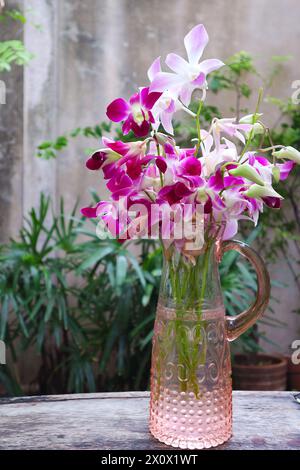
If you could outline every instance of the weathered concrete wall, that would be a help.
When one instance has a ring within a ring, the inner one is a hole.
[[[170,51],[184,53],[182,38],[192,26],[201,22],[205,24],[210,36],[210,42],[204,56],[225,59],[242,48],[254,55],[258,68],[265,75],[270,69],[270,56],[275,55],[291,55],[295,58],[289,62],[281,79],[272,91],[279,96],[291,96],[291,81],[300,78],[298,65],[300,54],[300,2],[296,0],[179,0],[35,0],[24,0],[24,8],[34,7],[34,22],[41,23],[42,29],[38,31],[29,21],[25,30],[25,41],[28,48],[37,55],[24,72],[24,88],[20,69],[8,78],[8,105],[1,107],[0,125],[1,141],[1,190],[0,194],[1,234],[2,241],[17,230],[22,214],[37,202],[40,189],[56,197],[64,196],[70,209],[79,194],[83,205],[90,202],[88,187],[95,187],[100,194],[104,194],[104,187],[97,177],[84,169],[84,148],[89,144],[84,139],[61,154],[56,162],[39,161],[34,157],[36,147],[41,141],[64,133],[77,127],[93,124],[105,118],[105,108],[108,102],[117,96],[128,96],[140,85],[147,84],[146,71],[153,59],[159,55],[165,56]],[[299,320],[291,311],[300,305],[300,293],[290,286],[280,296],[284,301],[276,309],[279,316],[287,320],[288,328],[274,333],[274,338],[280,339],[280,344],[285,351],[291,340],[300,335]],[[208,95],[208,100],[219,104],[224,111],[231,107],[230,97]],[[272,273],[277,279],[287,280],[288,274],[281,265]],[[268,119],[271,125],[277,116],[269,114]],[[23,98],[25,111],[22,116]]]
[[[11,72],[1,72],[0,78],[4,83],[6,92],[5,103],[0,104],[0,209],[0,240],[6,240],[12,235],[16,233],[21,223],[22,215],[23,151],[23,71],[21,67],[17,67]],[[2,40],[8,40],[19,36],[20,32],[20,26],[16,24],[12,27],[5,24],[0,24],[0,36]],[[10,8],[22,8],[22,1],[10,1]]]
[[[32,5],[34,10],[25,28],[24,40],[28,50],[34,54],[34,59],[24,72],[24,112],[23,117],[24,121],[23,182],[23,196],[22,201],[23,211],[25,215],[31,207],[38,204],[41,190],[50,195],[54,201],[57,193],[57,164],[56,160],[46,161],[36,158],[37,146],[43,141],[58,137],[60,130],[58,116],[59,111],[58,100],[58,78],[59,46],[57,41],[58,35],[58,3],[62,3],[55,0],[40,0],[36,2],[24,0],[24,9],[28,11]],[[35,25],[40,25],[39,29]]]

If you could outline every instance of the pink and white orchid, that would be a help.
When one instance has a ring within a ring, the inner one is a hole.
[[[155,122],[152,126],[156,131],[161,123],[166,132],[173,135],[173,128],[172,121],[174,113],[183,108],[175,92],[171,90],[166,89],[162,93],[160,97],[155,104],[152,110]],[[161,67],[160,60],[159,56],[152,64],[148,70],[148,77],[151,83],[155,78],[156,76],[162,72]]]
[[[151,123],[155,123],[151,110],[158,99],[161,95],[161,93],[155,92],[149,92],[149,88],[145,87],[140,89],[139,92],[133,95],[128,102],[122,98],[118,98],[107,106],[107,115],[109,119],[115,122],[119,122],[124,121],[122,129],[125,136],[131,129],[137,137],[145,137],[149,132]]]
[[[114,122],[123,122],[122,131],[125,136],[131,129],[136,136],[147,138],[131,142],[115,141],[106,137],[102,139],[103,147],[93,153],[86,163],[88,170],[102,170],[107,188],[111,195],[110,201],[101,201],[94,207],[82,208],[82,214],[87,217],[99,217],[114,237],[126,239],[151,235],[153,228],[166,246],[173,244],[183,248],[192,232],[194,221],[200,207],[205,227],[215,222],[224,224],[223,239],[230,238],[236,234],[240,220],[251,220],[255,225],[265,206],[276,209],[281,206],[282,196],[272,187],[280,181],[286,180],[296,164],[300,164],[300,152],[292,147],[283,147],[276,151],[273,147],[256,151],[251,140],[255,132],[265,132],[265,127],[260,120],[261,114],[245,116],[238,121],[234,118],[213,119],[207,131],[198,125],[196,145],[186,148],[180,148],[173,137],[158,131],[161,124],[169,134],[173,134],[172,120],[175,112],[183,109],[197,118],[188,107],[193,92],[196,88],[206,90],[206,75],[224,64],[216,58],[199,62],[208,40],[208,35],[203,25],[196,25],[184,39],[188,61],[175,54],[169,54],[165,62],[174,73],[166,73],[161,70],[160,57],[154,61],[147,72],[151,86],[142,88],[127,101],[121,98],[115,100],[107,107],[107,115]],[[176,238],[176,221],[178,217],[190,224],[188,231],[181,239]],[[269,160],[267,151],[272,152]]]
[[[175,94],[182,102],[185,106],[189,106],[192,94],[195,89],[200,89],[205,90],[207,86],[206,78],[208,74],[222,67],[224,63],[217,59],[208,59],[200,62],[204,50],[209,40],[207,32],[204,26],[201,24],[194,27],[184,38],[184,43],[188,58],[188,61],[174,53],[169,53],[165,61],[167,65],[174,73],[163,72],[159,71],[154,77],[150,87],[150,92],[162,92],[167,91]]]

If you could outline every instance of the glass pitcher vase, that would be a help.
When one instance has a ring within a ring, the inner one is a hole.
[[[221,444],[230,438],[232,433],[232,394],[231,367],[229,343],[248,329],[263,313],[269,301],[270,291],[269,275],[261,258],[253,249],[239,241],[223,241],[217,236],[210,236],[199,252],[184,252],[173,247],[164,251],[164,258],[160,292],[155,323],[152,350],[150,413],[150,431],[155,438],[164,443],[176,447],[188,449],[199,449],[212,447]],[[256,271],[258,287],[255,303],[247,310],[234,317],[226,317],[222,295],[218,266],[223,254],[230,250],[236,250],[251,263]]]

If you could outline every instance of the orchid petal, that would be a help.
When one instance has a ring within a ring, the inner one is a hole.
[[[156,122],[156,121],[151,111],[149,109],[148,113],[149,117],[149,121],[151,124],[155,124]]]
[[[172,114],[168,112],[162,112],[160,118],[161,119],[161,123],[166,132],[167,132],[172,135],[174,134],[174,131],[172,123]]]
[[[162,93],[160,92],[150,92],[147,96],[147,97],[144,103],[143,102],[144,107],[148,110],[151,110],[159,98],[161,97]]]
[[[202,61],[200,64],[200,70],[206,75],[220,68],[225,65],[223,62],[217,59],[209,59]]]
[[[130,149],[130,145],[121,141],[112,141],[106,143],[107,147],[108,147],[115,152],[119,154],[124,156]]]
[[[281,201],[280,198],[276,197],[265,197],[264,196],[263,201],[267,206],[272,208],[275,209],[279,209],[281,205]]]
[[[122,131],[124,135],[127,135],[131,129],[132,126],[134,121],[132,115],[130,114],[126,120],[124,122],[122,126]]]
[[[208,185],[211,189],[212,188],[217,191],[224,189],[224,183],[222,174],[220,170],[218,170],[215,174],[210,177],[208,181]]]
[[[180,88],[184,83],[184,79],[176,74],[164,72],[159,72],[155,77],[150,86],[150,92],[162,92],[166,90],[177,89],[179,90]]]
[[[122,98],[117,98],[117,99],[110,103],[108,107],[107,108],[106,114],[109,119],[114,122],[119,122],[126,119],[128,116],[130,112],[130,107],[128,103]]]
[[[158,168],[161,171],[159,172],[165,173],[167,169],[167,165],[166,161],[163,157],[159,156],[156,159],[156,164]]]
[[[180,167],[182,170],[184,175],[199,176],[200,176],[201,172],[201,164],[199,160],[197,158],[193,157],[187,157],[180,161]]]
[[[209,40],[207,32],[203,24],[201,24],[196,26],[185,36],[184,40],[184,44],[187,52],[188,58],[190,63],[194,64],[198,63]]]
[[[161,70],[160,56],[159,55],[153,62],[149,68],[147,74],[150,81],[151,83],[155,77]]]
[[[173,115],[176,111],[176,107],[175,100],[173,99],[171,99],[169,106],[164,110],[168,113],[172,113]]]
[[[140,89],[139,94],[139,101],[138,99],[139,104],[145,107],[145,105],[147,101],[149,94],[149,87],[144,87]],[[131,103],[131,98],[130,101]]]
[[[105,152],[100,151],[96,151],[86,162],[86,167],[90,170],[97,170],[101,168],[103,164],[107,157],[105,153]]]
[[[279,168],[280,172],[280,180],[286,180],[296,164],[294,161],[286,161],[285,163],[281,164],[277,164],[276,167]]]
[[[141,160],[139,160],[135,158],[132,158],[128,160],[126,164],[126,172],[129,177],[133,180],[134,180],[140,176],[142,172]]]
[[[130,105],[140,104],[140,93],[135,93],[135,94],[131,96],[129,101]]]
[[[223,233],[223,240],[228,240],[233,238],[236,234],[238,230],[238,223],[237,219],[233,219],[226,222],[226,224],[225,229]]]
[[[189,73],[190,68],[190,64],[184,59],[180,56],[174,53],[171,53],[167,55],[165,62],[171,70],[180,75],[185,75]]]
[[[180,95],[181,100],[183,104],[187,107],[188,107],[191,101],[191,97],[195,87],[189,83],[186,83],[181,90]]]
[[[131,126],[131,128],[134,133],[137,137],[144,137],[149,133],[150,127],[150,123],[145,120],[144,120],[141,125],[136,124],[134,121],[132,121]]]
[[[81,209],[81,213],[84,217],[91,218],[96,218],[97,216],[97,211],[98,205],[95,207],[89,207],[83,208]]]
[[[200,72],[197,78],[192,81],[192,84],[196,87],[203,87],[206,81],[206,77],[204,73],[202,72]]]
[[[240,140],[244,145],[245,143],[245,138],[243,134],[241,132],[237,131],[234,134],[236,138]]]
[[[269,166],[270,164],[269,160],[266,158],[262,156],[254,156],[254,161],[259,163],[262,166]],[[251,165],[250,161],[249,162]]]
[[[103,169],[104,179],[108,179],[112,178],[115,174],[116,170],[116,166],[114,162],[108,164],[104,166],[103,165]]]
[[[175,154],[175,150],[173,145],[170,144],[172,143],[166,142],[164,146],[165,153],[169,156],[171,155],[174,156]]]

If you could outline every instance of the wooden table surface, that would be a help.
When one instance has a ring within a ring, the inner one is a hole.
[[[125,393],[109,393],[13,398],[0,400],[0,449],[90,449],[113,450],[161,450],[170,448],[155,440],[148,432],[148,416],[149,392],[127,392]],[[300,405],[294,400],[292,392],[249,392],[235,391],[233,395],[233,414],[234,418],[233,433],[231,440],[217,448],[221,450],[258,449],[300,449]]]

